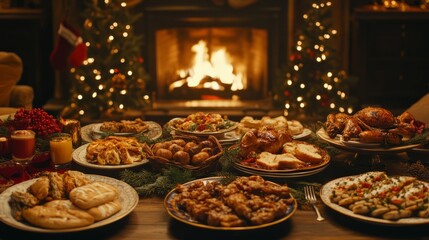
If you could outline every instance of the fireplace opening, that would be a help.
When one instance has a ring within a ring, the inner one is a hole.
[[[190,0],[184,1],[162,0],[146,0],[140,5],[143,16],[143,23],[141,27],[144,38],[144,51],[145,65],[152,78],[149,87],[153,93],[153,108],[192,107],[212,107],[269,108],[270,94],[275,79],[276,71],[285,64],[287,43],[287,1],[270,0],[258,1],[249,7],[237,9],[226,5],[219,6],[210,0]]]
[[[156,31],[156,57],[157,67],[156,76],[158,86],[157,99],[198,100],[252,100],[264,98],[267,84],[267,37],[266,30],[253,28],[186,28],[164,29]]]

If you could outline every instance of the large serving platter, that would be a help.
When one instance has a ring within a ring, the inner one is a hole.
[[[292,217],[295,212],[297,208],[297,203],[294,199],[293,204],[288,207],[287,211],[285,216],[279,219],[272,222],[255,226],[233,227],[219,227],[207,225],[199,222],[195,220],[189,215],[185,211],[177,210],[179,208],[175,206],[173,200],[177,193],[177,187],[167,194],[164,200],[164,206],[168,214],[173,218],[181,222],[197,227],[207,229],[227,231],[238,231],[251,230],[269,227],[283,222]],[[209,177],[207,178],[199,179],[185,183],[184,186],[190,186],[193,182],[198,181],[203,181],[204,183],[217,181],[217,182],[221,181],[222,177]]]
[[[225,133],[230,132],[234,130],[238,127],[238,123],[233,121],[228,120],[232,125],[228,128],[223,129],[216,131],[190,131],[186,130],[178,129],[172,125],[173,122],[182,120],[185,118],[173,118],[167,123],[170,129],[174,131],[175,131],[176,134],[184,134],[189,135],[204,136],[213,135],[217,136],[221,136]]]
[[[380,145],[371,145],[369,146],[365,144],[361,143],[362,144],[354,143],[348,144],[341,140],[341,138],[330,138],[324,128],[320,128],[316,133],[318,137],[332,145],[340,149],[359,153],[393,153],[404,152],[411,149],[416,148],[422,144],[417,144],[403,145],[388,147],[384,147]]]
[[[92,123],[94,124],[89,124],[82,127],[81,130],[81,136],[83,141],[86,142],[91,142],[95,140],[99,139],[103,137],[103,134],[108,134],[99,130],[99,129],[102,124],[103,123]],[[118,136],[122,135],[129,136],[135,136],[142,135],[147,137],[152,140],[154,140],[162,136],[162,128],[158,123],[151,121],[145,121],[145,122],[149,127],[148,129],[140,133],[118,133],[112,134]]]
[[[148,159],[143,159],[142,161],[134,162],[131,164],[110,165],[102,165],[98,164],[90,163],[86,160],[87,146],[88,148],[89,143],[87,143],[74,150],[72,155],[73,157],[73,161],[82,166],[95,169],[123,169],[135,167],[148,163]]]
[[[82,231],[101,227],[117,221],[123,218],[133,211],[137,205],[139,200],[139,197],[135,189],[126,183],[113,178],[104,176],[87,174],[86,176],[92,180],[107,183],[112,185],[119,189],[120,193],[119,199],[123,208],[114,215],[108,218],[84,227],[65,229],[50,229],[42,228],[23,222],[18,221],[13,218],[9,204],[10,197],[13,192],[18,191],[25,192],[29,186],[33,184],[38,179],[32,179],[15,185],[7,189],[0,194],[0,220],[7,225],[18,229],[32,232],[49,233],[61,233]]]
[[[320,196],[322,201],[329,207],[335,211],[349,217],[362,221],[370,223],[385,225],[394,226],[403,226],[423,224],[429,224],[429,218],[415,218],[417,217],[398,219],[400,220],[395,221],[372,217],[353,213],[352,211],[335,203],[331,203],[330,197],[336,185],[337,184],[346,180],[349,176],[345,177],[342,177],[331,181],[323,185],[320,191]],[[423,182],[427,187],[429,187],[429,183]]]
[[[322,171],[327,167],[328,167],[328,164],[323,165],[317,168],[309,170],[296,171],[280,172],[282,170],[272,171],[274,170],[269,170],[246,168],[245,166],[238,164],[235,162],[233,162],[233,167],[239,171],[252,175],[259,175],[264,177],[277,178],[297,178],[309,176],[316,174]]]

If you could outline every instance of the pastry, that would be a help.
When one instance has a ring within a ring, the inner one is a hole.
[[[118,212],[122,209],[121,203],[120,203],[119,199],[115,199],[114,201],[111,201],[104,204],[98,205],[100,206],[93,207],[87,210],[88,213],[94,217],[95,221],[99,221],[107,218],[113,215]]]
[[[25,209],[23,211],[23,218],[27,221],[36,226],[45,228],[54,229],[62,229],[82,227],[90,225],[94,222],[94,217],[88,213],[84,211],[80,210],[62,209],[57,208],[38,205],[34,207]]]
[[[119,195],[118,189],[115,187],[109,184],[101,182],[93,182],[95,183],[88,184],[74,189],[70,192],[69,197],[72,203],[82,209],[87,209],[115,200]]]

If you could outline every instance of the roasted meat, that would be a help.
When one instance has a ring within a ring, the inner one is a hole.
[[[357,112],[354,116],[355,117],[361,120],[362,122],[371,127],[385,129],[391,128],[393,127],[395,122],[395,118],[393,114],[388,110],[383,108],[377,107],[367,107]]]
[[[257,153],[265,152],[276,153],[280,152],[284,143],[292,141],[291,135],[285,130],[277,130],[270,126],[265,126],[257,130],[251,130],[245,133],[242,139],[240,144],[241,148],[241,156],[245,157],[249,156],[252,152]]]
[[[358,122],[355,118],[349,118],[346,122],[343,132],[343,140],[347,141],[351,139],[351,138],[355,138],[359,137],[359,133],[363,132],[362,131],[362,129],[360,126]]]

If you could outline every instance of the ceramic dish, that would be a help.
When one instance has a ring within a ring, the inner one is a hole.
[[[259,175],[264,177],[277,178],[283,178],[281,179],[288,178],[296,178],[310,176],[318,173],[323,171],[327,166],[328,168],[328,164],[318,168],[310,170],[293,172],[269,172],[261,170],[252,169],[246,168],[241,165],[237,164],[233,164],[233,167],[239,171],[240,171],[247,174],[254,175]]]
[[[217,131],[211,132],[192,131],[178,129],[173,126],[172,125],[171,123],[175,121],[183,119],[184,118],[174,118],[169,121],[168,125],[171,129],[171,130],[175,131],[176,134],[180,134],[193,135],[202,136],[213,135],[218,136],[231,131],[237,128],[238,127],[238,123],[236,122],[230,121],[232,124],[229,128],[223,129]]]
[[[310,135],[311,135],[312,131],[310,129],[304,128],[302,133],[295,135],[292,136],[293,139],[296,140],[304,139]]]
[[[122,205],[122,209],[114,215],[108,218],[85,227],[66,229],[47,229],[38,227],[25,222],[21,222],[14,219],[11,214],[11,209],[8,202],[13,191],[26,191],[27,188],[37,180],[35,179],[29,180],[15,185],[9,188],[0,194],[0,220],[7,225],[19,229],[32,232],[51,233],[57,233],[74,232],[97,228],[104,226],[117,221],[123,218],[133,211],[137,205],[139,200],[139,197],[135,189],[126,183],[113,178],[97,175],[86,174],[91,180],[108,183],[116,187],[120,190],[120,200]]]
[[[353,213],[352,211],[335,203],[331,203],[330,197],[334,188],[335,188],[337,183],[344,181],[347,178],[349,178],[349,176],[333,180],[323,185],[320,191],[320,196],[322,201],[329,207],[335,211],[352,218],[365,222],[379,224],[383,225],[400,226],[414,225],[421,224],[429,224],[429,218],[406,218],[400,219],[396,221],[386,220]],[[428,187],[429,187],[429,183],[425,183]]]
[[[131,164],[111,165],[101,165],[87,162],[86,157],[86,150],[89,143],[85,144],[74,150],[72,155],[73,157],[73,161],[80,165],[90,168],[97,169],[123,169],[130,168],[142,165],[148,163],[148,159],[143,159],[142,161],[134,162]]]
[[[287,211],[285,216],[279,219],[272,222],[260,225],[255,226],[233,227],[219,227],[203,224],[193,219],[184,211],[176,211],[177,208],[173,206],[173,199],[176,194],[176,189],[171,190],[166,196],[164,200],[164,206],[168,214],[173,218],[179,221],[193,226],[207,229],[229,231],[235,231],[252,230],[257,229],[264,228],[278,224],[285,221],[291,217],[295,212],[297,208],[297,203],[295,199],[293,204],[288,207]],[[208,178],[200,179],[185,183],[184,186],[189,185],[196,181],[211,182],[216,181],[220,181],[222,177],[210,177]]]
[[[146,129],[140,132],[113,132],[112,134],[116,136],[130,136],[138,134],[145,132],[149,130],[149,128],[146,128]],[[94,133],[103,134],[108,134],[109,132],[104,131],[100,130],[100,129],[103,124],[104,123],[96,123],[98,124],[94,124],[92,130]]]
[[[421,145],[422,144],[401,145],[384,148],[380,146],[376,147],[354,146],[345,144],[339,139],[334,138],[334,139],[330,138],[324,128],[320,128],[316,133],[318,137],[332,145],[340,149],[342,149],[348,151],[356,152],[371,153],[389,153],[404,152],[410,149],[416,148],[417,147]]]
[[[101,135],[99,131],[98,133],[93,129],[97,129],[97,125],[99,130],[100,123],[95,123],[93,124],[89,124],[81,128],[81,136],[83,141],[87,142],[91,142],[98,139],[102,138],[102,133]],[[145,123],[149,125],[149,126],[148,130],[138,134],[133,134],[136,135],[143,134],[141,135],[146,136],[150,139],[153,140],[157,139],[162,136],[162,128],[158,123],[151,121],[145,121]]]

